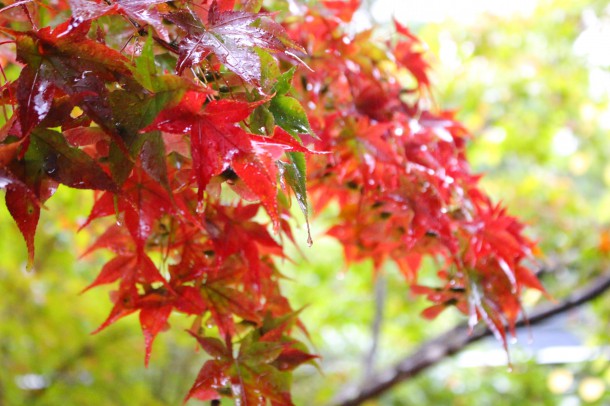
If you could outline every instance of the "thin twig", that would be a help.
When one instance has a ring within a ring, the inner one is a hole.
[[[385,300],[386,296],[386,278],[384,274],[380,272],[376,276],[374,287],[375,299],[375,310],[373,322],[371,328],[371,346],[364,360],[364,368],[363,381],[368,382],[370,378],[374,376],[377,352],[379,344],[381,330],[381,326],[383,321]]]

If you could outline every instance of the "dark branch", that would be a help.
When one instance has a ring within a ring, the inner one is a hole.
[[[469,345],[491,335],[491,331],[485,328],[477,329],[469,335],[467,325],[459,325],[451,330],[423,344],[409,356],[405,358],[393,367],[379,373],[375,377],[370,379],[365,387],[342,391],[333,403],[338,406],[351,406],[358,405],[367,400],[378,397],[396,385],[419,374],[447,358],[459,352]],[[606,274],[594,280],[559,303],[539,307],[532,312],[528,321],[522,320],[516,323],[518,327],[538,324],[556,315],[561,314],[595,299],[610,289],[610,274]]]

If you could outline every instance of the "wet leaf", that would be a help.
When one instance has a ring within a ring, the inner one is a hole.
[[[31,136],[30,149],[34,150],[42,156],[43,163],[42,168],[46,175],[58,182],[74,188],[99,190],[116,191],[117,187],[112,180],[98,164],[84,152],[77,148],[71,147],[66,141],[62,134],[51,130],[36,130]]]
[[[279,76],[273,88],[274,91],[277,95],[282,96],[286,95],[292,87],[292,82],[294,75],[296,71],[296,67],[293,67]]]
[[[162,16],[155,6],[168,2],[165,0],[116,0],[107,2],[96,0],[69,0],[72,17],[71,24],[67,30],[73,29],[84,22],[109,14],[120,14],[131,19],[142,23],[151,25],[164,40],[169,41],[168,33],[162,21]]]
[[[153,342],[157,335],[166,328],[168,319],[173,309],[172,303],[164,303],[162,302],[155,305],[144,306],[140,311],[139,317],[141,326],[145,340],[145,365],[148,366],[151,354]]]
[[[311,134],[312,132],[305,110],[299,102],[294,98],[286,96],[276,95],[270,102],[269,110],[272,112],[276,123],[294,137],[298,139],[298,134]]]
[[[150,132],[152,133],[141,134],[140,137],[144,139],[140,154],[140,158],[142,167],[150,177],[161,184],[166,190],[170,191],[169,181],[166,164],[166,159],[165,146],[160,132]]]
[[[29,134],[33,128],[43,121],[51,109],[54,93],[54,87],[48,78],[48,74],[43,70],[47,69],[45,65],[31,66],[31,69],[24,69],[15,84],[17,88],[17,100],[20,107],[18,111],[22,134],[24,136]]]
[[[267,157],[258,157],[254,155],[238,155],[232,162],[232,167],[235,172],[244,182],[253,193],[260,199],[276,228],[279,228],[279,214],[277,204],[277,168],[274,161]]]
[[[5,199],[6,207],[15,221],[25,240],[28,252],[28,269],[33,266],[35,252],[34,239],[40,215],[40,211],[39,202],[35,201],[24,187],[13,185],[9,185],[6,190]]]
[[[297,48],[289,40],[282,27],[278,25],[274,25],[266,19],[266,15],[243,11],[221,11],[216,0],[211,4],[208,14],[208,20],[205,26],[196,16],[186,14],[170,16],[171,20],[187,32],[187,36],[179,43],[180,57],[176,66],[179,73],[192,66],[200,64],[211,52],[230,70],[234,72],[247,82],[259,85],[261,80],[261,61],[254,47],[275,51],[283,51],[288,47]]]
[[[208,400],[220,399],[221,393],[225,392],[227,384],[226,371],[228,367],[225,363],[215,360],[210,360],[205,363],[199,372],[197,377],[193,385],[184,399],[185,403],[189,398],[194,398],[205,401]]]
[[[291,188],[294,193],[300,208],[305,218],[308,234],[308,242],[311,246],[312,241],[309,222],[309,206],[307,197],[306,178],[306,162],[303,153],[299,152],[292,152],[288,154],[290,161],[287,163],[283,162],[279,162],[281,173],[285,180],[287,185]]]

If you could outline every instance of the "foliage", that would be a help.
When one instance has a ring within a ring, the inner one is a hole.
[[[521,311],[520,296],[523,287],[542,288],[530,270],[533,244],[523,233],[523,226],[484,194],[464,157],[468,132],[450,113],[428,109],[430,83],[421,43],[407,28],[396,22],[396,38],[383,44],[373,41],[371,30],[352,35],[343,30],[359,4],[328,1],[279,16],[261,8],[261,1],[166,2],[73,0],[49,6],[43,2],[17,2],[4,8],[2,32],[15,51],[6,53],[8,74],[18,72],[18,78],[3,83],[4,125],[0,133],[0,177],[7,208],[25,238],[30,266],[34,263],[34,239],[41,211],[60,185],[96,191],[93,209],[82,227],[104,224],[104,229],[85,254],[104,249],[112,254],[89,287],[114,283],[112,311],[96,332],[130,314],[137,312],[145,340],[145,364],[149,361],[155,337],[167,328],[171,313],[193,316],[189,333],[209,356],[186,397],[207,400],[228,396],[247,404],[291,404],[290,375],[297,366],[316,360],[293,332],[306,329],[282,292],[279,260],[287,259],[285,243],[292,240],[290,203],[292,194],[308,222],[310,199],[315,212],[337,203],[341,211],[328,234],[339,241],[350,263],[371,258],[377,270],[391,259],[416,292],[434,302],[423,314],[430,319],[451,305],[468,315],[472,326],[482,319],[502,343]],[[423,258],[433,258],[440,270],[434,287],[415,284]],[[278,2],[268,9],[286,10],[286,4]]]
[[[480,137],[469,146],[469,157],[474,168],[486,172],[482,182],[487,191],[510,207],[518,207],[520,218],[530,225],[528,232],[539,244],[545,254],[541,261],[545,270],[542,276],[545,287],[558,300],[609,268],[605,243],[608,224],[608,184],[607,177],[608,125],[606,119],[610,99],[608,91],[608,67],[595,62],[582,45],[586,36],[597,34],[608,21],[609,10],[605,1],[540,1],[531,13],[504,18],[487,16],[465,26],[463,22],[428,24],[418,32],[430,47],[432,55],[440,56],[434,65],[437,99],[450,108],[459,108],[458,117]],[[594,305],[569,315],[565,329],[593,351],[607,341],[608,295]],[[530,392],[547,393],[548,403],[575,402],[579,396],[579,380],[592,375],[601,376],[608,384],[607,361],[599,359],[564,366],[574,374],[574,383],[562,393],[554,394],[539,385],[526,388]],[[550,378],[557,365],[544,365],[519,368],[516,361],[517,373],[505,378],[505,367],[484,371],[490,382],[505,381],[502,397],[510,404],[509,395],[521,392],[524,381],[541,382],[534,376],[543,374]],[[452,381],[466,382],[470,372],[456,369],[443,378],[449,387]],[[480,397],[483,385],[463,388],[460,397]],[[409,392],[421,382],[412,382],[402,389]],[[596,405],[609,402],[605,396]],[[430,398],[434,397],[433,389],[428,391]],[[534,345],[538,341],[534,332]]]
[[[559,301],[579,287],[608,270],[608,257],[604,244],[607,227],[608,187],[605,174],[608,146],[608,88],[601,71],[608,75],[608,68],[593,65],[578,47],[584,32],[600,33],[599,28],[589,22],[591,12],[595,13],[600,24],[608,21],[607,1],[539,1],[531,12],[507,16],[483,15],[471,20],[458,18],[448,11],[448,18],[415,26],[416,31],[430,48],[431,78],[436,102],[457,111],[457,115],[477,137],[468,147],[469,160],[475,170],[486,172],[481,182],[485,190],[514,210],[528,225],[527,231],[543,249],[541,277],[548,292]],[[608,386],[607,360],[594,354],[590,361],[537,365],[535,349],[548,345],[537,328],[520,333],[519,342],[510,346],[514,370],[509,374],[500,353],[497,367],[465,367],[459,354],[417,378],[406,380],[378,400],[379,404],[501,403],[515,405],[522,404],[524,399],[545,399],[540,404],[578,404],[580,380],[592,375],[602,377]],[[340,280],[334,277],[333,269],[315,258],[315,276],[331,287],[306,290],[296,286],[290,292],[296,303],[318,303],[302,314],[321,353],[326,374],[322,379],[304,370],[294,387],[314,387],[320,404],[334,395],[334,389],[345,384],[366,382],[364,360],[370,350],[374,300],[370,280],[365,272],[350,272]],[[407,303],[392,265],[385,267],[386,287],[382,332],[379,338],[374,376],[379,376],[417,350],[419,344],[437,336],[459,320],[455,312],[446,312],[430,324],[409,316],[422,306],[421,302]],[[595,353],[608,342],[608,295],[596,301],[594,310],[589,305],[569,313],[560,334],[573,337],[578,343],[571,349]],[[574,382],[561,393],[550,392],[546,382],[557,368],[567,368],[573,373]],[[493,342],[463,350],[483,364],[494,354]],[[564,141],[566,127],[577,142],[577,149],[569,153],[560,147],[574,144]],[[526,308],[544,301],[530,290],[523,300]],[[323,299],[337,290],[347,293],[328,304]],[[419,276],[424,278],[434,264],[425,264]],[[596,404],[608,403],[607,393]],[[313,287],[316,280],[312,277],[305,280]],[[289,275],[301,275],[296,267]],[[349,320],[340,317],[350,311]],[[405,22],[411,15],[404,13]]]

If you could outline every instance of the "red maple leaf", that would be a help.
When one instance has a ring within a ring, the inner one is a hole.
[[[199,199],[202,199],[204,190],[214,176],[219,175],[229,169],[235,172],[261,201],[276,225],[279,225],[277,203],[277,169],[272,159],[262,147],[255,150],[255,143],[250,134],[237,124],[246,119],[258,104],[232,100],[218,100],[212,101],[203,106],[207,95],[196,92],[188,92],[180,104],[161,113],[150,127],[170,132],[190,132],[192,163],[193,171],[199,190]],[[293,148],[293,141],[282,141],[278,139],[278,143],[287,144],[286,148]],[[260,143],[260,137],[256,138]]]
[[[273,51],[285,51],[289,48],[300,51],[304,51],[288,37],[282,26],[269,19],[265,14],[242,11],[221,11],[217,2],[213,1],[209,9],[207,25],[204,25],[197,16],[191,13],[174,13],[167,18],[184,30],[187,34],[179,45],[180,55],[177,64],[177,70],[179,74],[186,69],[202,62],[211,52],[230,70],[238,75],[247,82],[258,85],[261,79],[261,61],[254,48],[260,48]]]
[[[408,28],[401,24],[396,20],[394,20],[395,26],[398,33],[404,38],[397,42],[393,51],[397,62],[411,72],[418,83],[418,87],[425,88],[429,88],[430,82],[428,75],[429,65],[424,56],[424,50],[421,42]]]
[[[119,14],[138,22],[143,22],[154,27],[156,31],[164,40],[169,41],[168,33],[162,22],[163,17],[156,7],[159,4],[167,3],[167,0],[116,0],[112,1],[92,0],[69,0],[70,6],[72,13],[72,19],[68,29],[71,30],[86,21],[98,18],[104,15],[113,14]]]
[[[219,399],[222,393],[230,393],[243,404],[254,405],[265,405],[269,400],[273,404],[289,406],[293,404],[289,393],[286,372],[277,369],[273,364],[283,352],[285,346],[280,342],[270,342],[259,339],[258,332],[254,331],[241,340],[238,354],[234,357],[231,347],[224,344],[218,339],[193,335],[204,350],[215,359],[205,363],[185,400],[193,397],[203,400]]]

